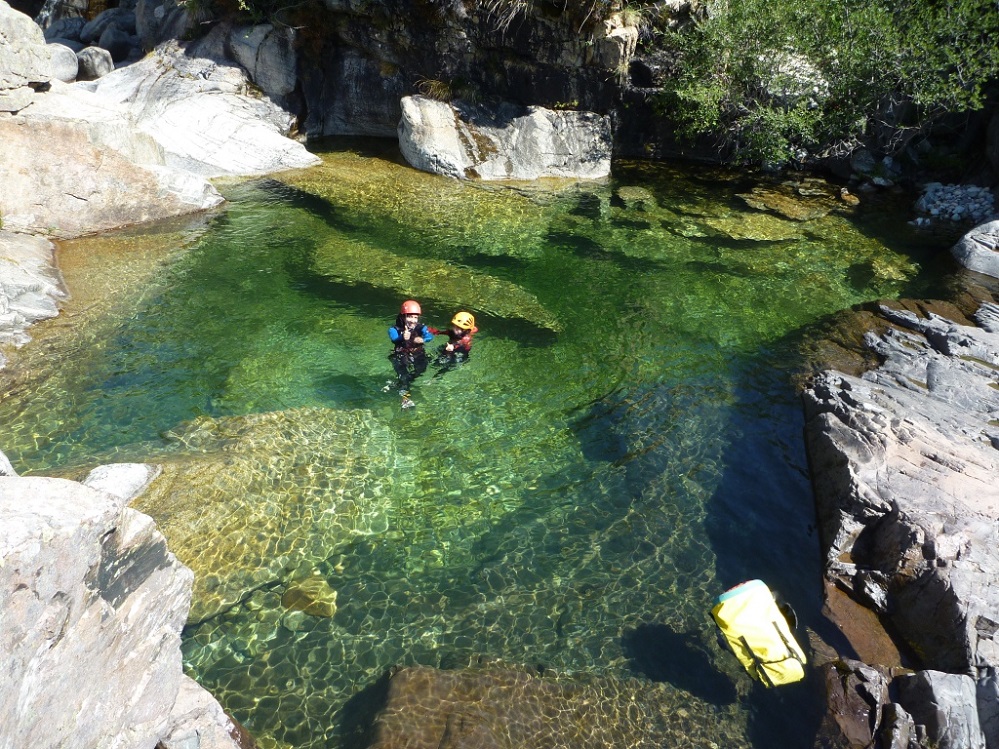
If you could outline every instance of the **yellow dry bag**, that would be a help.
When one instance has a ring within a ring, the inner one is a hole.
[[[732,651],[750,674],[768,687],[796,682],[804,677],[805,654],[795,640],[787,621],[781,612],[771,591],[762,580],[751,580],[729,590],[720,596],[711,614]]]

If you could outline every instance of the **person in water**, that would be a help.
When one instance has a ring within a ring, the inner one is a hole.
[[[448,343],[440,347],[434,363],[442,367],[442,371],[468,359],[472,344],[472,336],[478,332],[473,314],[465,311],[458,311],[452,319],[450,327],[443,331],[432,328],[428,328],[434,335],[448,335]]]
[[[433,339],[433,332],[419,321],[422,311],[420,304],[414,300],[406,300],[402,304],[394,325],[387,330],[394,347],[389,356],[398,378],[398,387],[403,398],[403,408],[411,407],[413,403],[409,396],[409,390],[413,381],[427,370],[428,362],[424,346]]]

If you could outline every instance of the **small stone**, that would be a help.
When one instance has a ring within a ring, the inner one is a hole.
[[[308,615],[327,618],[333,617],[337,609],[336,604],[337,592],[331,588],[323,578],[315,576],[299,582],[292,583],[288,586],[281,600],[282,605],[287,609],[301,611]]]
[[[840,199],[846,204],[852,206],[856,206],[860,204],[860,199],[851,193],[845,187],[840,190]]]

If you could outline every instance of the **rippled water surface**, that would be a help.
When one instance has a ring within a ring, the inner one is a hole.
[[[202,221],[67,243],[59,259],[74,296],[60,320],[40,326],[7,373],[0,408],[4,450],[22,473],[76,475],[102,462],[146,460],[164,465],[163,475],[136,504],[156,518],[176,554],[197,573],[192,621],[185,634],[186,667],[269,748],[352,746],[363,730],[365,691],[392,665],[481,668],[484,663],[534,669],[553,682],[585,686],[595,739],[609,746],[806,747],[816,729],[819,691],[813,680],[768,694],[753,685],[715,641],[709,614],[714,596],[744,579],[762,577],[796,606],[804,630],[819,618],[819,565],[797,399],[790,384],[799,332],[823,316],[864,300],[909,292],[922,276],[901,216],[845,211],[824,186],[808,183],[769,187],[798,199],[799,221],[762,209],[752,181],[683,173],[662,165],[621,163],[608,185],[522,187],[471,186],[407,170],[386,148],[352,145],[333,148],[315,170],[225,187],[227,209]],[[386,331],[402,298],[422,300],[426,322],[443,328],[458,308],[474,312],[479,328],[470,362],[450,372],[431,369],[412,387],[416,408],[403,410],[391,381]],[[538,745],[559,746],[557,721]]]

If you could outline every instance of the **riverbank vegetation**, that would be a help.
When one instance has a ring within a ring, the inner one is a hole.
[[[999,71],[999,14],[994,0],[883,0],[873,3],[861,0],[721,0],[706,5],[688,28],[676,30],[655,30],[645,45],[666,51],[673,63],[660,102],[663,114],[678,119],[683,134],[692,138],[711,138],[739,161],[786,162],[850,151],[859,139],[895,154],[946,115],[982,109]]]
[[[980,110],[997,97],[999,72],[999,11],[994,0],[659,0],[647,4],[637,0],[411,0],[404,23],[454,29],[477,22],[484,24],[487,37],[517,38],[532,18],[558,18],[568,34],[588,44],[602,37],[604,22],[640,28],[639,60],[652,60],[659,73],[647,89],[663,131],[736,163],[803,164],[852,152],[860,143],[883,155],[898,154],[946,118]],[[265,20],[299,29],[298,43],[321,59],[333,10],[315,0],[184,0],[189,9],[205,6],[217,17],[233,13],[256,22]],[[440,60],[438,71],[425,71],[410,83],[417,90],[437,98],[506,95],[503,75],[490,80],[462,68],[462,61]],[[384,31],[400,21],[397,4],[367,0],[351,11]],[[630,73],[626,56],[616,77],[627,87]],[[605,106],[613,97],[593,96]],[[557,100],[583,100],[578,94]],[[470,86],[454,85],[467,79]]]

